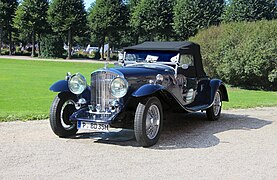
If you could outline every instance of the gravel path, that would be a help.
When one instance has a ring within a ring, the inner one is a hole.
[[[92,139],[93,133],[82,133],[69,139],[58,138],[52,133],[48,121],[39,121],[17,122],[0,123],[0,179],[115,179],[212,179],[277,179],[277,107],[261,108],[242,110],[232,110],[224,111],[221,119],[216,122],[205,121],[205,115],[201,113],[186,115],[173,115],[169,118],[172,123],[166,122],[160,141],[154,147],[148,148],[139,147],[135,140],[119,142],[115,141],[98,141]]]

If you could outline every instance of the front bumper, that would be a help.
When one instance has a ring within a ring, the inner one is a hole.
[[[70,121],[76,121],[74,122],[81,121],[92,122],[97,123],[112,124],[112,123],[118,114],[119,113],[101,112],[93,112],[87,107],[83,107],[85,108],[82,108],[77,111],[70,116]]]

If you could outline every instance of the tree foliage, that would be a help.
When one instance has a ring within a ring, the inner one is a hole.
[[[48,57],[54,58],[58,57],[62,57],[63,53],[65,52],[63,48],[63,44],[64,45],[62,37],[60,35],[53,33],[49,34],[46,34],[42,36],[41,41],[41,57],[50,58]]]
[[[225,8],[224,15],[223,13],[223,18],[224,22],[229,22],[236,21],[234,22],[245,21],[252,21],[265,19],[270,20],[276,18],[277,18],[277,4],[276,0],[231,0],[227,6]]]
[[[48,13],[49,21],[54,31],[65,35],[67,34],[68,48],[68,59],[70,59],[71,58],[73,39],[74,36],[81,36],[85,34],[87,21],[86,16],[87,16],[84,5],[84,1],[82,0],[66,0],[68,1],[60,0],[52,0],[50,4],[49,10]]]
[[[14,17],[16,9],[18,5],[18,4],[17,0],[0,0],[0,53],[1,55],[2,39],[4,31],[7,35],[8,33],[9,49],[9,53],[11,56],[12,52],[12,32],[14,31],[12,20]]]
[[[222,78],[227,83],[235,86],[239,86],[249,88],[277,90],[277,20],[272,21],[243,22],[237,23],[224,24],[218,27],[213,27],[201,32],[189,40],[201,43],[203,62],[206,71],[209,75]]]
[[[162,40],[169,40],[173,33],[173,27],[172,29],[173,19],[173,9],[175,1],[173,0],[141,0],[132,13],[131,22],[131,27],[135,29],[133,30],[136,32],[147,40],[153,40],[157,39]]]
[[[185,40],[194,35],[197,33],[198,29],[206,28],[212,25],[218,25],[220,22],[220,18],[222,14],[224,5],[224,1],[222,0],[177,0],[177,3],[174,9],[174,28],[177,34],[181,39]]]
[[[41,34],[46,31],[47,27],[48,27],[47,22],[48,1],[46,0],[24,0],[19,6],[16,12],[16,15],[14,19],[14,26],[18,29],[21,34],[31,34],[32,38],[32,56],[35,56],[35,47],[36,37],[38,34],[39,38]]]
[[[126,24],[126,7],[122,0],[96,0],[95,4],[92,4],[92,6],[89,11],[89,25],[92,32],[92,36],[101,44],[102,48],[105,42],[105,40],[108,44],[112,44],[114,41],[114,39],[117,39],[121,30],[124,29],[124,24]],[[108,60],[110,57],[108,52],[108,54]],[[104,56],[102,51],[102,58]]]

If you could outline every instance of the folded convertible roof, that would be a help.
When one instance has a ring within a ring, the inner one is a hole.
[[[188,41],[184,41],[166,42],[152,42],[148,41],[134,46],[131,46],[123,49],[126,50],[152,50],[175,51],[179,51],[183,49],[187,49],[192,48],[196,46],[200,46],[198,44]]]

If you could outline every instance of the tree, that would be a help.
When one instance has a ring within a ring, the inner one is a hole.
[[[18,5],[18,4],[17,0],[1,0],[0,3],[0,54],[1,56],[2,40],[2,35],[5,30],[8,35],[9,47],[9,55],[13,54],[12,53],[13,46],[12,39],[12,33],[14,29],[13,28],[12,24],[12,20],[14,17],[15,12]]]
[[[131,22],[132,26],[134,29],[134,31],[146,37],[147,40],[152,40],[156,39],[163,40],[169,40],[172,35],[173,31],[172,25],[173,23],[173,14],[174,0],[141,0],[139,4],[135,7],[135,9],[132,13],[132,17]]]
[[[96,1],[89,10],[89,22],[92,33],[92,37],[93,37],[98,40],[99,44],[101,44],[100,46],[104,47],[104,44],[106,40],[109,46],[108,49],[107,60],[110,60],[110,53],[109,49],[111,44],[116,37],[118,37],[119,32],[123,29],[125,22],[125,16],[126,9],[125,5],[122,0],[96,0]],[[101,54],[102,60],[104,57],[104,48],[102,48],[102,52]]]
[[[68,49],[68,59],[71,59],[72,50],[73,42],[73,37],[83,35],[86,29],[87,20],[86,17],[87,15],[85,10],[84,1],[82,0],[66,0],[68,1],[60,0],[52,0],[50,4],[49,11],[48,10],[49,17],[49,21],[52,26],[53,30],[64,35],[67,35]]]
[[[231,0],[227,6],[226,7],[222,18],[224,22],[228,22],[251,21],[260,20],[264,19],[269,20],[276,18],[277,18],[277,4],[276,0]]]
[[[16,15],[14,19],[14,25],[19,31],[19,32],[23,34],[30,33],[32,37],[32,52],[31,56],[34,57],[35,55],[35,50],[36,36],[40,37],[41,33],[43,33],[47,28],[48,27],[47,22],[47,14],[49,3],[48,5],[48,0],[24,0],[19,6],[16,12]],[[38,51],[38,52],[40,56],[40,47]]]
[[[174,28],[179,37],[184,40],[188,39],[191,36],[195,35],[199,29],[206,28],[212,25],[218,25],[220,22],[220,18],[223,12],[224,2],[223,0],[177,0],[177,3],[174,9]]]

